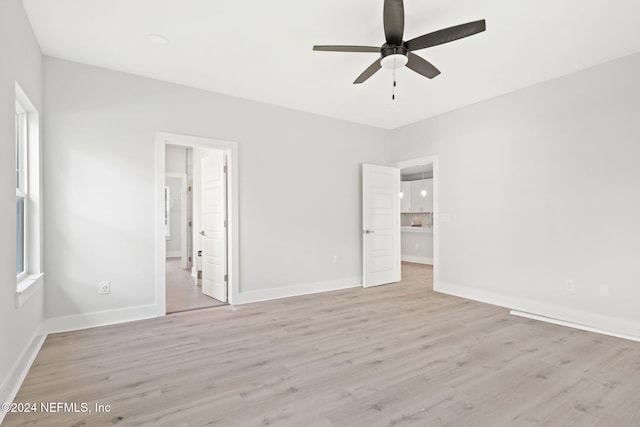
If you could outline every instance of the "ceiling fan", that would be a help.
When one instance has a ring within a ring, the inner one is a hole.
[[[395,69],[405,65],[412,70],[430,79],[435,77],[441,73],[435,66],[421,57],[413,53],[414,51],[450,42],[482,32],[486,30],[485,20],[480,20],[446,28],[405,41],[403,40],[404,26],[404,11],[403,0],[384,0],[383,20],[386,43],[379,47],[339,45],[315,45],[312,50],[319,51],[350,52],[379,53],[381,57],[372,64],[355,80],[353,84],[361,84],[383,67]]]

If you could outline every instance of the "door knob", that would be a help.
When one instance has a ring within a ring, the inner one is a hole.
[[[366,229],[368,230],[364,230],[365,235],[366,234],[370,234],[374,233],[374,230],[370,230]]]
[[[203,229],[202,232],[201,230],[199,234],[203,236],[205,236],[205,232]]]

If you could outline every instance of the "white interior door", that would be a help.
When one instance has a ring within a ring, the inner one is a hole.
[[[362,195],[363,203],[363,287],[380,285],[400,281],[401,275],[400,252],[400,169],[391,167],[363,164],[362,175],[363,191]]]
[[[226,189],[225,152],[212,150],[209,156],[201,160],[202,196],[202,229],[200,233],[202,237],[202,292],[207,295],[223,302],[227,302],[227,256],[226,252],[227,240],[225,223],[226,217]]]

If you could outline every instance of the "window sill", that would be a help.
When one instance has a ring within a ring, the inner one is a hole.
[[[15,298],[16,308],[19,308],[25,304],[29,298],[35,294],[43,286],[44,280],[44,273],[39,273],[35,274],[30,274],[18,281],[16,288],[16,294]]]

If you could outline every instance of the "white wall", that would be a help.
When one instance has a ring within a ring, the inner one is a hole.
[[[47,296],[46,313],[49,318],[155,304],[154,227],[154,140],[156,130],[239,142],[240,291],[247,292],[303,285],[319,282],[346,281],[357,285],[361,275],[360,166],[361,162],[388,163],[389,133],[378,129],[79,64],[45,57],[45,105],[47,112],[45,127],[48,149],[45,153],[46,173],[48,209],[46,224],[48,284],[53,292]],[[111,295],[98,296],[97,285],[100,280],[111,280]],[[341,264],[333,264],[333,255],[340,255]]]
[[[393,131],[392,158],[401,160],[437,154],[440,162],[440,212],[451,214],[451,223],[440,223],[440,290],[572,321],[640,336],[640,268],[640,166],[640,53],[619,60],[541,84]],[[610,285],[611,297],[599,297],[600,284]],[[565,279],[575,279],[576,292],[565,291]]]
[[[168,173],[172,173],[187,174],[187,151],[186,147],[180,146],[170,145],[165,146],[165,171]]]
[[[22,6],[22,2],[18,0],[1,0],[0,5],[0,185],[0,226],[2,238],[0,240],[0,402],[5,402],[9,399],[14,377],[16,364],[21,363],[21,356],[31,344],[34,337],[39,331],[43,321],[43,290],[34,295],[20,308],[15,307],[16,280],[15,241],[16,232],[15,181],[14,114],[15,110],[15,81],[19,83],[42,117],[42,60],[40,51]]]

